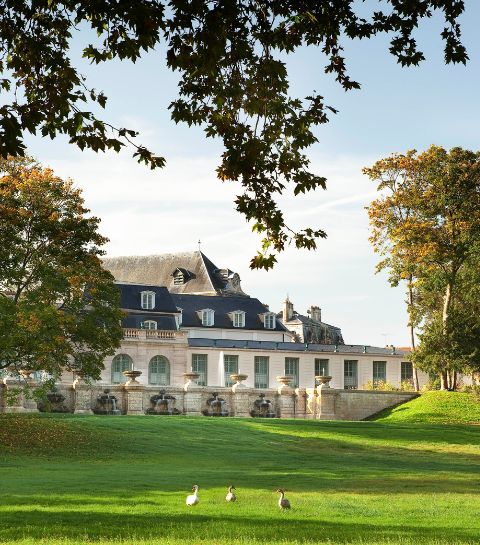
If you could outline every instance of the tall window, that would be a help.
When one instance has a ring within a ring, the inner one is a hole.
[[[151,291],[145,291],[141,292],[141,308],[144,309],[153,309],[155,305],[155,293]]]
[[[156,330],[157,328],[157,322],[152,320],[146,320],[140,323],[141,330],[142,329]]]
[[[386,382],[386,361],[373,361],[373,382],[374,386],[376,386],[381,382]]]
[[[224,363],[225,387],[232,386],[234,383],[229,375],[238,373],[238,355],[224,355]]]
[[[233,326],[238,328],[245,327],[245,312],[241,311],[237,311],[233,313]]]
[[[114,357],[112,361],[111,371],[112,383],[117,384],[125,383],[127,379],[123,374],[123,371],[132,370],[133,366],[133,362],[130,356],[123,354],[119,354]]]
[[[201,386],[207,386],[207,369],[208,371],[207,354],[192,354],[192,371],[200,375],[198,381],[197,379],[197,384]]]
[[[269,313],[265,313],[264,316],[264,327],[267,329],[275,329],[276,325],[276,318],[275,313],[271,312]]]
[[[211,309],[206,309],[201,311],[201,315],[202,323],[203,326],[213,326],[214,324],[214,311]]]
[[[294,358],[286,357],[285,360],[285,375],[289,375],[293,377],[291,384],[294,388],[299,386],[299,358]]]
[[[357,389],[358,387],[357,364],[359,363],[355,360],[344,360],[344,389]]]
[[[166,357],[162,356],[154,356],[149,363],[149,384],[162,385],[170,385],[170,366],[168,361]]]
[[[413,367],[412,362],[401,362],[401,382],[407,381],[409,382],[413,382]]]
[[[255,388],[268,388],[269,382],[269,356],[255,356],[255,371],[254,376]]]
[[[327,359],[315,359],[315,376],[328,376],[329,374],[329,360]]]

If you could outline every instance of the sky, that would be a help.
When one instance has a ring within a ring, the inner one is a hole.
[[[241,190],[239,184],[220,182],[214,173],[222,150],[221,142],[206,138],[202,130],[172,123],[167,107],[176,96],[176,75],[167,70],[162,50],[150,53],[135,64],[117,61],[93,67],[80,60],[78,53],[89,38],[81,30],[73,43],[79,70],[87,76],[90,87],[103,90],[109,99],[103,118],[115,125],[138,129],[141,134],[137,140],[168,160],[165,169],[152,171],[134,161],[130,152],[97,154],[70,146],[64,137],[53,140],[27,137],[28,152],[63,178],[71,178],[82,190],[89,210],[101,219],[100,232],[110,240],[105,249],[108,256],[161,254],[196,250],[200,239],[202,251],[219,267],[227,267],[239,273],[244,291],[279,311],[287,294],[298,312],[305,314],[310,305],[321,306],[323,321],[341,327],[346,344],[409,346],[404,288],[390,288],[385,274],[374,274],[377,257],[370,248],[368,219],[365,207],[377,196],[375,184],[361,174],[361,169],[390,154],[411,149],[424,150],[432,144],[478,150],[480,59],[478,24],[480,9],[478,0],[466,0],[466,14],[462,17],[463,39],[471,59],[467,65],[444,65],[441,39],[442,21],[438,16],[422,23],[415,36],[427,59],[419,67],[402,68],[388,51],[388,37],[344,43],[349,74],[363,85],[361,90],[345,93],[330,75],[323,74],[324,60],[316,49],[303,48],[287,60],[293,94],[306,97],[314,88],[324,96],[327,103],[340,111],[316,131],[319,141],[308,152],[313,172],[327,177],[327,190],[295,198],[290,192],[279,201],[289,224],[322,228],[328,233],[328,239],[319,241],[317,251],[286,249],[271,272],[249,270],[249,262],[259,247],[259,239],[235,210],[233,200]]]

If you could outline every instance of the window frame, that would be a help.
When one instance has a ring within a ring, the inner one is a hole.
[[[128,354],[122,353],[114,356],[111,363],[111,384],[123,384],[127,382],[127,377],[123,376],[123,371],[133,370],[133,359]],[[120,365],[120,370],[115,370],[115,366],[118,362]]]
[[[157,385],[166,386],[170,385],[170,364],[169,359],[162,355],[156,355],[151,358],[148,365],[148,385]],[[165,371],[162,373],[158,371],[153,371],[152,369],[154,365],[160,366],[158,365],[163,364],[165,365]],[[152,375],[165,376],[165,381],[152,381]]]
[[[154,320],[145,320],[141,322],[140,323],[140,328],[146,330],[157,330],[158,328],[158,323]],[[154,327],[150,327],[153,323],[154,325]],[[148,327],[145,326],[148,324]]]
[[[344,360],[343,379],[344,377],[344,389],[347,390],[351,389],[356,391],[358,388],[358,360]],[[345,379],[347,378],[347,365],[350,366],[351,364],[351,373],[350,377],[354,379],[351,384],[347,384]],[[354,369],[354,374],[353,372]]]
[[[317,376],[329,376],[329,359],[321,358],[315,358],[314,361],[314,377]],[[322,367],[326,370],[325,374],[321,372]]]
[[[372,363],[372,382],[374,387],[378,385],[381,380],[386,384],[387,378],[387,362],[384,360],[374,360]],[[382,371],[379,373],[379,369]]]
[[[233,327],[238,328],[244,328],[245,326],[245,321],[246,313],[243,311],[234,311],[232,314],[232,321]]]
[[[208,354],[198,353],[200,354],[192,354],[191,364],[191,368],[192,372],[198,373],[200,375],[197,381],[198,386],[208,386]],[[205,369],[200,371],[198,369],[198,364],[201,363],[205,365]],[[200,358],[204,358],[204,360],[200,360]],[[197,367],[197,369],[194,368]]]
[[[141,308],[145,310],[153,310],[155,307],[155,292],[150,290],[146,290],[141,292]]]
[[[297,357],[285,357],[285,361],[284,365],[285,375],[292,376],[293,378],[291,385],[295,388],[299,387],[299,358]],[[293,365],[294,367],[294,372],[288,372],[287,369],[287,365]]]
[[[400,381],[401,383],[409,381],[408,382],[412,384],[413,384],[413,363],[410,361],[402,361],[400,367]],[[406,377],[405,374],[405,366],[409,366],[409,375],[411,376]]]
[[[260,389],[267,389],[269,386],[269,356],[254,356],[254,387]],[[257,366],[257,365],[264,364],[266,368],[264,372],[259,372]],[[258,377],[265,377],[265,381],[261,383]]]
[[[276,316],[274,312],[267,312],[263,314],[264,318],[264,328],[267,329],[274,330],[276,327]]]
[[[226,354],[223,356],[224,378],[224,386],[229,387],[233,386],[234,382],[230,377],[231,374],[238,374],[239,362],[239,356],[232,354]],[[227,371],[227,360],[229,367],[231,364],[234,370]]]
[[[212,309],[203,309],[199,312],[201,313],[201,318],[202,326],[207,327],[213,327],[214,325],[214,317],[215,311]]]

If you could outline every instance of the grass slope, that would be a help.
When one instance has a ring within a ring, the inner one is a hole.
[[[438,391],[426,392],[419,397],[408,402],[393,408],[384,410],[373,417],[372,420],[384,422],[405,422],[428,423],[465,423],[480,424],[480,403],[474,395],[465,393]]]
[[[479,543],[480,428],[473,426],[448,426],[369,422],[327,422],[171,417],[77,417],[70,415],[27,417],[0,415],[0,465],[2,472],[0,503],[0,543],[29,544],[107,544],[157,545],[202,544],[223,545],[268,544],[427,544],[446,545]],[[285,487],[293,509],[289,512],[279,512],[275,488]],[[200,484],[200,505],[188,509],[184,501],[193,483]],[[227,484],[236,485],[239,499],[234,505],[224,502]],[[17,439],[4,444],[13,433]],[[20,427],[29,433],[18,433]]]

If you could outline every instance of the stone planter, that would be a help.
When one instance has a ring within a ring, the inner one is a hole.
[[[242,382],[246,380],[249,376],[245,374],[236,373],[238,374],[231,374],[230,377],[235,384],[232,386],[232,390],[234,391],[239,388],[246,388],[246,387]]]
[[[127,377],[129,379],[126,383],[126,385],[140,385],[140,383],[135,379],[142,375],[142,371],[136,370],[131,370],[129,371],[123,371],[123,375]]]
[[[316,389],[323,389],[330,388],[329,384],[330,380],[331,382],[332,376],[329,376],[322,375],[318,376],[315,376],[315,379],[318,384]]]
[[[293,376],[287,375],[283,375],[281,376],[277,376],[276,379],[281,385],[284,385],[289,386],[293,380]]]
[[[200,374],[195,372],[190,371],[192,372],[187,372],[183,373],[184,378],[185,380],[184,389],[185,391],[192,388],[199,388],[198,384],[196,382],[200,376]]]

